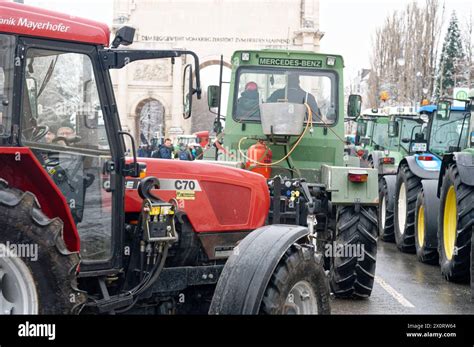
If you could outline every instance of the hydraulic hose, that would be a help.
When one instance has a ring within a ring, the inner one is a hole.
[[[280,159],[274,162],[270,163],[264,163],[250,158],[244,154],[241,148],[242,142],[248,139],[247,137],[243,137],[239,140],[238,144],[238,148],[240,155],[241,155],[246,159],[258,165],[263,166],[273,166],[278,164],[282,162],[288,158],[293,152],[299,144],[308,130],[312,125],[312,113],[311,109],[307,103],[303,104],[306,106],[308,113],[308,121],[306,125],[304,130],[298,138],[294,145],[286,155]]]

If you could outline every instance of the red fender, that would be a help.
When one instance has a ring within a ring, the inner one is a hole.
[[[43,212],[48,218],[52,218],[59,217],[63,222],[63,238],[69,250],[73,252],[79,252],[80,248],[80,238],[69,208],[65,198],[51,178],[46,172],[30,149],[26,147],[0,147],[0,178],[6,180],[10,186],[24,191],[28,191],[34,194],[37,198]]]

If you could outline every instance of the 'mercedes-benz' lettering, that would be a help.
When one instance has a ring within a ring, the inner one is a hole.
[[[260,57],[259,60],[259,65],[283,66],[296,67],[322,67],[322,60],[297,59],[285,58],[270,58]]]

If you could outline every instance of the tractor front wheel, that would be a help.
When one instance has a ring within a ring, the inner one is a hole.
[[[456,164],[451,164],[446,171],[443,178],[440,197],[440,213],[438,217],[439,232],[438,233],[438,244],[439,260],[442,274],[448,281],[467,281],[469,277],[472,225],[474,218],[474,187],[462,183],[459,174]]]
[[[289,248],[280,261],[271,278],[264,294],[260,311],[261,314],[330,314],[330,301],[328,281],[324,272],[322,256],[314,254],[313,250],[304,246],[296,244]]]
[[[17,189],[9,187],[6,181],[0,179],[0,249],[2,253],[0,257],[0,314],[67,314],[76,313],[85,300],[84,294],[77,289],[76,273],[79,262],[79,255],[68,251],[62,237],[63,222],[58,219],[49,219],[41,211],[35,196],[29,192],[23,192]]]
[[[421,179],[417,176],[413,174],[407,164],[402,164],[398,170],[395,194],[395,201],[394,205],[395,209],[395,241],[397,246],[400,251],[408,253],[415,253],[415,218],[416,202],[418,194],[421,188]]]
[[[335,242],[330,246],[334,251],[331,255],[331,264],[330,275],[331,287],[334,293],[338,297],[354,297],[362,298],[369,297],[373,287],[376,264],[377,242],[377,211],[375,207],[359,206],[344,206],[338,207],[338,211]]]

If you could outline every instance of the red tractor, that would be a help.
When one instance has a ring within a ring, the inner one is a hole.
[[[191,56],[195,64],[185,66],[184,116],[189,118],[193,94],[200,98],[199,61],[194,52],[174,50],[132,50],[118,48],[132,43],[135,34],[133,28],[121,27],[110,46],[108,26],[100,23],[11,2],[0,2],[0,222],[0,250],[4,256],[0,256],[0,310],[6,314],[32,313],[51,314],[88,313],[199,313],[232,314],[329,313],[329,293],[321,257],[317,252],[308,229],[300,226],[265,225],[269,209],[269,195],[266,180],[258,174],[208,163],[153,159],[137,162],[133,144],[133,158],[127,158],[124,138],[134,139],[121,128],[109,70],[122,68],[133,61]],[[140,179],[146,169],[148,178]]]

